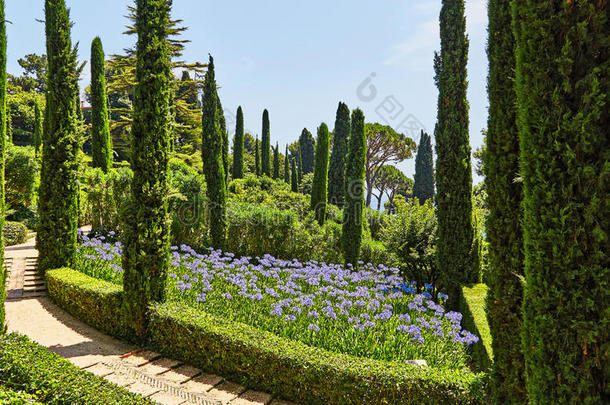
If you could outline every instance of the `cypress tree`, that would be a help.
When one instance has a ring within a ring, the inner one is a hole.
[[[263,175],[271,176],[271,161],[270,152],[271,148],[270,141],[270,133],[269,114],[266,108],[263,113],[262,124],[262,131],[261,154],[261,171]]]
[[[347,147],[350,129],[350,114],[349,109],[345,103],[340,102],[337,109],[336,116],[333,145],[332,153],[330,159],[328,178],[328,202],[341,207],[343,206],[345,162],[348,146]]]
[[[300,184],[302,179],[303,173],[303,166],[301,148],[299,143],[298,152],[298,156],[297,154],[298,163],[297,161],[298,167],[298,184]]]
[[[305,128],[304,128],[299,139],[299,143],[301,155],[300,157],[302,165],[301,171],[302,175],[314,172],[313,171],[314,165],[314,157],[315,141],[311,133]]]
[[[131,131],[131,167],[134,173],[131,188],[131,202],[125,214],[125,227],[123,259],[124,283],[123,315],[125,323],[139,337],[145,335],[147,324],[147,309],[150,302],[162,302],[165,298],[165,286],[169,261],[169,239],[168,196],[169,192],[168,165],[170,153],[171,116],[169,97],[171,93],[171,67],[170,52],[167,39],[169,33],[171,0],[137,0],[135,28],[138,34],[136,80],[133,107],[133,121]]]
[[[434,198],[434,177],[433,154],[430,136],[422,130],[415,163],[415,170],[413,190],[413,196],[417,198],[422,205],[427,201]]]
[[[233,179],[243,178],[244,174],[243,162],[244,144],[244,132],[243,111],[240,105],[237,110],[236,121],[236,127],[234,140],[233,153]]]
[[[6,31],[5,8],[4,0],[0,0],[0,214],[0,245],[0,262],[4,263],[4,237],[3,230],[4,226],[5,198],[5,158],[6,138],[5,134],[6,130],[5,124],[6,110],[6,99],[7,79],[6,64],[7,60],[6,49]],[[3,265],[0,269],[0,336],[5,332],[5,315],[6,283],[7,271]]]
[[[13,144],[13,137],[12,122],[12,118],[10,109],[7,104],[5,108],[6,126],[5,125],[6,131],[6,143],[9,145]]]
[[[41,109],[37,100],[35,103],[35,117],[34,140],[35,156],[38,157],[40,153],[42,145],[43,127],[43,119]]]
[[[220,98],[218,98],[217,102],[219,125],[222,142],[222,156],[223,166],[225,178],[225,186],[228,185],[229,179],[229,148],[228,133],[226,129],[226,122],[223,109],[221,103]]]
[[[39,210],[40,222],[38,228],[36,244],[40,253],[38,267],[40,271],[72,265],[76,249],[78,204],[77,157],[78,148],[77,117],[75,98],[77,86],[76,63],[76,53],[72,48],[70,36],[71,22],[64,0],[45,0],[45,24],[48,67],[47,73],[46,112],[47,118],[43,136],[43,144],[57,147],[43,147],[43,152],[39,193]]]
[[[275,179],[279,179],[280,177],[280,169],[279,150],[279,146],[276,142],[276,146],[274,150],[273,172],[273,178]]]
[[[464,0],[443,0],[440,16],[441,52],[435,56],[436,82],[439,91],[437,124],[435,129],[437,160],[436,168],[438,232],[437,259],[440,272],[440,288],[449,295],[448,308],[456,309],[459,301],[460,287],[470,276],[473,271],[471,249],[473,245],[472,206],[471,196],[472,190],[472,178],[470,157],[468,105],[466,98],[466,68],[468,53],[468,40],[465,33]]]
[[[487,277],[488,291],[486,301],[486,310],[491,333],[494,358],[491,391],[495,403],[525,403],[524,363],[520,339],[522,292],[521,280],[516,275],[523,275],[523,242],[521,226],[521,213],[522,185],[514,180],[519,172],[519,141],[516,122],[516,95],[514,87],[515,55],[515,42],[511,22],[510,0],[490,0],[488,9],[489,21],[488,55],[489,61],[488,91],[490,103],[484,168],[486,177],[487,203],[489,210],[486,227],[488,241],[489,263]]]
[[[608,1],[559,1],[537,2],[518,0],[513,3],[516,44],[516,69],[517,119],[520,141],[520,173],[523,180],[523,221],[525,287],[524,291],[522,335],[527,396],[530,403],[570,403],[587,404],[608,403],[610,374],[609,341],[610,253],[610,110],[607,103],[610,90],[610,66],[609,49],[610,27]]]
[[[320,225],[324,224],[326,217],[327,195],[328,179],[329,157],[329,132],[326,124],[322,123],[318,129],[317,137],[314,174],[311,195],[311,208],[315,213],[316,219]]]
[[[290,184],[291,179],[290,176],[289,158],[288,155],[289,151],[288,150],[288,146],[286,145],[285,155],[284,164],[284,182],[288,184]]]
[[[291,161],[291,190],[294,192],[298,192],[298,176],[295,163],[294,157]]]
[[[210,214],[210,237],[213,247],[217,249],[224,249],[226,242],[226,222],[225,218],[226,198],[226,189],[223,158],[223,137],[220,119],[220,110],[218,106],[219,99],[217,93],[213,59],[210,55],[205,79],[202,110],[203,114],[202,119],[203,126],[202,143],[202,148],[205,176],[207,185],[208,207]]]
[[[91,52],[91,134],[92,160],[93,167],[100,167],[106,174],[112,165],[112,150],[109,126],[109,119],[108,102],[106,90],[105,71],[105,58],[101,40],[98,36],[92,41]]]
[[[359,109],[352,111],[351,126],[351,132],[348,145],[348,153],[346,159],[344,196],[343,223],[342,241],[344,258],[346,264],[351,264],[357,269],[359,258],[363,226],[364,190],[366,156],[367,142],[364,127],[364,113]]]
[[[260,147],[258,137],[257,137],[255,141],[255,173],[257,177],[260,176],[261,172],[260,165]]]

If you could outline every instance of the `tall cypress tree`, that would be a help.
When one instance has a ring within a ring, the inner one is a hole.
[[[237,110],[236,121],[236,127],[234,140],[233,153],[233,179],[243,178],[244,174],[243,162],[244,144],[244,130],[243,111],[240,105]]]
[[[297,152],[297,156],[298,174],[297,178],[298,180],[298,184],[300,184],[302,179],[303,173],[303,166],[301,149],[300,144],[299,144]]]
[[[75,98],[77,86],[76,63],[76,53],[72,48],[70,36],[71,22],[64,0],[45,0],[45,24],[48,66],[47,75],[46,109],[47,121],[44,130],[43,145],[54,145],[55,147],[44,147],[43,152],[39,193],[39,210],[40,222],[38,228],[36,244],[40,254],[38,265],[40,271],[72,265],[76,250],[78,199],[77,163],[78,141]]]
[[[489,243],[489,263],[487,275],[488,292],[486,300],[486,309],[491,333],[494,358],[491,389],[495,403],[525,403],[524,361],[521,351],[521,340],[518,332],[521,326],[522,285],[517,275],[523,275],[523,242],[521,226],[522,183],[514,181],[519,171],[519,142],[516,120],[516,95],[514,87],[515,55],[515,42],[512,25],[510,0],[490,0],[488,9],[489,23],[488,53],[489,63],[488,91],[489,95],[489,114],[484,168],[486,177],[487,201],[489,215],[487,219],[486,232]]]
[[[4,236],[3,232],[4,224],[5,200],[5,167],[6,129],[5,125],[6,109],[6,97],[7,79],[6,64],[7,60],[6,47],[6,31],[5,8],[4,0],[0,0],[0,214],[0,245],[0,262],[4,263]],[[5,316],[6,282],[7,272],[3,265],[0,269],[0,335],[4,333],[5,323]]]
[[[456,309],[459,301],[460,285],[471,276],[473,270],[471,250],[473,243],[472,212],[472,178],[470,157],[468,105],[466,98],[467,83],[466,78],[466,68],[468,53],[468,40],[465,33],[464,0],[443,0],[440,15],[441,51],[435,58],[436,80],[439,91],[437,124],[435,129],[437,160],[436,168],[438,232],[437,259],[440,272],[440,286],[449,296],[448,307]]]
[[[258,137],[257,137],[255,141],[255,173],[257,177],[261,175],[260,160],[260,147]]]
[[[112,165],[112,151],[109,124],[108,99],[106,93],[105,66],[105,58],[101,40],[98,36],[92,41],[91,52],[91,134],[92,160],[93,167],[100,167],[104,172],[108,172]]]
[[[352,112],[350,136],[348,146],[348,154],[346,160],[343,217],[343,226],[342,239],[344,259],[346,264],[350,263],[357,269],[358,263],[361,244],[363,225],[364,193],[365,169],[366,159],[367,141],[364,126],[364,114],[359,108]]]
[[[587,404],[608,403],[610,375],[609,341],[610,263],[610,110],[607,103],[610,90],[610,64],[608,40],[610,36],[609,6],[607,1],[559,1],[537,2],[518,0],[513,3],[516,44],[516,70],[517,118],[520,140],[520,173],[523,180],[523,230],[525,280],[522,333],[527,395],[530,403],[570,403]]]
[[[294,157],[291,161],[291,190],[294,192],[298,192],[298,176],[296,168],[295,160]]]
[[[263,113],[262,124],[262,130],[261,153],[261,173],[264,175],[271,176],[271,159],[270,155],[271,151],[270,136],[270,131],[269,114],[266,108]]]
[[[221,131],[220,112],[218,105],[219,100],[216,85],[213,59],[210,55],[205,79],[202,110],[203,114],[202,119],[203,126],[202,143],[202,148],[205,176],[207,185],[208,207],[210,214],[210,237],[213,247],[217,249],[224,249],[226,242],[226,222],[225,218],[226,198],[226,189],[223,158],[223,135]]]
[[[288,155],[289,153],[287,144],[286,146],[284,164],[284,182],[288,184],[290,184],[290,179],[291,181],[290,174],[289,159]]]
[[[422,130],[415,163],[415,170],[413,190],[413,196],[417,198],[421,204],[423,204],[434,197],[434,177],[433,154],[430,136]]]
[[[332,153],[330,159],[328,178],[328,202],[341,207],[343,206],[345,162],[348,146],[348,141],[350,129],[350,113],[349,109],[345,103],[340,102],[337,109],[336,116],[333,145]]]
[[[316,146],[315,163],[314,175],[313,179],[311,195],[311,208],[315,213],[316,219],[320,225],[324,224],[326,218],[327,198],[328,177],[329,159],[329,132],[326,124],[322,123],[318,129]]]
[[[224,114],[224,110],[221,103],[219,96],[217,102],[218,114],[219,126],[221,135],[222,143],[222,156],[223,166],[225,178],[225,186],[228,185],[229,179],[229,142],[228,133],[226,127],[226,122]]]
[[[299,143],[301,155],[300,157],[302,165],[301,171],[303,175],[313,172],[314,164],[314,157],[315,141],[312,134],[305,128],[304,128],[299,139]]]
[[[39,104],[37,100],[35,103],[35,115],[34,142],[35,156],[38,157],[40,153],[42,145],[43,127],[43,121],[42,112]]]
[[[280,177],[280,169],[279,150],[279,146],[276,142],[276,146],[274,150],[273,171],[273,178],[275,179],[279,179]]]
[[[131,202],[125,216],[124,250],[123,255],[124,285],[123,313],[125,322],[138,337],[146,333],[148,303],[164,301],[165,287],[169,262],[169,236],[168,199],[169,190],[168,167],[170,152],[170,126],[171,62],[167,38],[169,33],[171,0],[137,0],[135,28],[138,34],[136,80],[133,108],[133,120],[131,132],[131,167],[134,174],[131,187]]]

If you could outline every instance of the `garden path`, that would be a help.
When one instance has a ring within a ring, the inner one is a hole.
[[[37,254],[32,237],[26,244],[6,248],[5,265],[10,271],[7,287],[9,294],[6,304],[6,318],[9,331],[23,334],[52,351],[66,358],[79,367],[124,387],[130,391],[144,395],[161,404],[188,405],[192,404],[268,405],[296,405],[284,401],[273,399],[271,395],[247,389],[240,385],[206,373],[188,364],[166,358],[157,353],[136,348],[104,334],[76,319],[53,303],[47,295],[43,283],[37,278],[35,269]]]

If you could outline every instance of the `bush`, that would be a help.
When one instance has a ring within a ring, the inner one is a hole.
[[[369,208],[365,208],[364,213],[371,236],[372,240],[380,240],[380,234],[382,230],[386,224],[386,218],[388,215],[382,212]]]
[[[6,164],[5,168],[6,188],[6,204],[9,209],[17,206],[28,207],[32,206],[35,195],[35,191],[39,176],[38,165],[33,148],[29,146],[27,147],[11,146],[6,149]]]
[[[133,172],[128,168],[111,169],[108,173],[104,173],[100,168],[90,168],[85,171],[85,176],[84,181],[87,194],[87,204],[90,210],[90,215],[92,230],[98,232],[119,231],[120,225],[120,213],[124,205],[130,199],[130,187],[133,176]]]
[[[10,246],[20,244],[26,242],[28,230],[24,224],[17,222],[8,222],[8,221],[4,223],[3,231],[5,246]]]
[[[134,394],[99,377],[80,369],[58,355],[31,341],[27,337],[13,334],[0,337],[0,380],[12,386],[19,386],[28,392],[36,395],[40,401],[47,404],[70,405],[125,404],[153,404],[150,400]]]
[[[0,385],[0,404],[9,405],[42,405],[41,403],[36,401],[35,397],[31,395],[24,392],[19,391],[15,391],[7,387]]]
[[[361,247],[360,260],[364,263],[371,263],[376,266],[382,264],[388,267],[399,267],[400,263],[394,254],[387,250],[385,246],[380,242],[367,238],[363,238]]]

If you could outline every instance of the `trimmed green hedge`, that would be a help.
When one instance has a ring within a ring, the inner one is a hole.
[[[23,224],[19,222],[8,222],[8,221],[4,223],[3,229],[3,233],[5,242],[5,246],[10,246],[20,244],[26,242],[27,238],[27,227]]]
[[[23,336],[15,334],[0,337],[0,380],[9,385],[21,387],[27,392],[34,394],[42,403],[49,404],[84,405],[111,404],[153,404],[150,400],[135,394],[130,393],[122,388],[106,381],[102,378],[82,370],[61,357]]]
[[[42,405],[42,403],[38,402],[35,397],[31,395],[24,392],[19,391],[15,391],[8,387],[4,386],[0,384],[0,404],[9,405]]]
[[[114,336],[124,337],[125,333],[121,326],[120,317],[122,298],[122,287],[105,281],[96,279],[74,270],[66,268],[47,271],[47,288],[50,295],[57,304],[72,315],[97,329]]]
[[[441,370],[343,355],[312,347],[239,323],[226,320],[179,303],[164,303],[150,308],[149,341],[162,353],[175,359],[187,361],[204,370],[237,380],[248,387],[264,390],[288,399],[310,404],[340,403],[345,404],[429,404],[447,403],[478,404],[484,402],[486,375],[456,370]],[[88,276],[71,269],[60,269],[47,272],[50,295],[57,304],[85,322],[115,336],[121,336],[118,314],[113,308],[120,308],[121,287]]]

